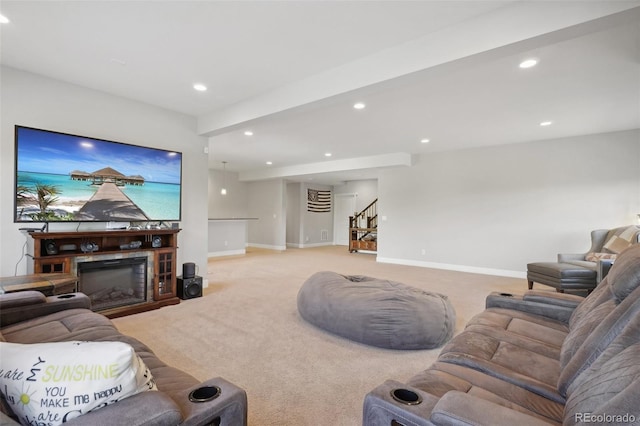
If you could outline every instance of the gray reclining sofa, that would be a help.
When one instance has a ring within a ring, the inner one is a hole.
[[[118,331],[109,319],[91,311],[89,298],[82,293],[45,297],[41,292],[27,291],[0,295],[0,341],[15,343],[38,343],[72,341],[117,341],[129,344],[150,370],[157,385],[158,391],[140,393],[75,418],[65,423],[70,426],[75,425],[109,426],[114,425],[147,425],[151,426],[200,425],[241,426],[247,424],[247,399],[245,391],[219,377],[201,382],[190,375],[161,361],[150,348],[139,341]],[[0,425],[16,424],[8,407],[0,402]],[[219,388],[219,396],[202,403],[189,395],[194,391],[199,396],[215,388]]]
[[[364,402],[363,424],[368,426],[397,425],[575,425],[598,424],[617,425],[640,424],[640,245],[636,244],[619,255],[607,276],[587,298],[547,291],[530,291],[521,296],[496,293],[489,295],[486,301],[486,310],[471,319],[463,332],[453,338],[442,350],[436,362],[404,383],[388,380],[367,395]]]

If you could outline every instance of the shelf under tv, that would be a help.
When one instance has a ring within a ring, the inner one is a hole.
[[[30,232],[29,255],[34,259],[28,270],[28,274],[59,273],[78,275],[77,265],[79,262],[139,256],[147,257],[151,263],[153,271],[147,275],[147,297],[145,302],[99,311],[109,317],[121,316],[159,308],[168,305],[180,303],[176,293],[177,249],[177,235],[180,229],[143,229],[141,230],[114,230],[47,232]],[[132,243],[135,242],[133,249],[123,248]]]

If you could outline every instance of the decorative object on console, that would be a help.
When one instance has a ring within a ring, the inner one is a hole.
[[[80,248],[81,246],[81,251],[84,253],[88,253],[92,252],[97,251],[99,250],[99,246],[94,242],[86,241],[88,242],[82,242]]]
[[[56,241],[48,240],[45,242],[45,246],[46,252],[48,255],[53,255],[58,253],[58,249],[55,242]]]
[[[160,236],[153,236],[152,241],[152,247],[154,248],[158,248],[162,247],[162,240]]]
[[[132,241],[129,243],[120,245],[120,248],[124,250],[125,249],[137,249],[141,247],[142,246],[142,242],[140,241]]]

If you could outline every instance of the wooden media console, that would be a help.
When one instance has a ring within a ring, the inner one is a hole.
[[[142,230],[119,230],[60,232],[30,232],[29,254],[33,261],[30,265],[28,274],[42,274],[57,273],[78,275],[78,291],[82,291],[82,276],[78,274],[78,264],[85,262],[102,262],[106,265],[103,269],[108,268],[108,264],[121,259],[146,258],[147,272],[146,291],[142,301],[127,305],[98,311],[111,318],[159,308],[168,305],[177,304],[181,301],[176,295],[177,257],[177,235],[180,229],[146,229]]]

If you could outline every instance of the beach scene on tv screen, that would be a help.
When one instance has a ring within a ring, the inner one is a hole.
[[[181,154],[176,152],[22,127],[16,127],[16,221],[116,221],[127,222],[180,220]]]

